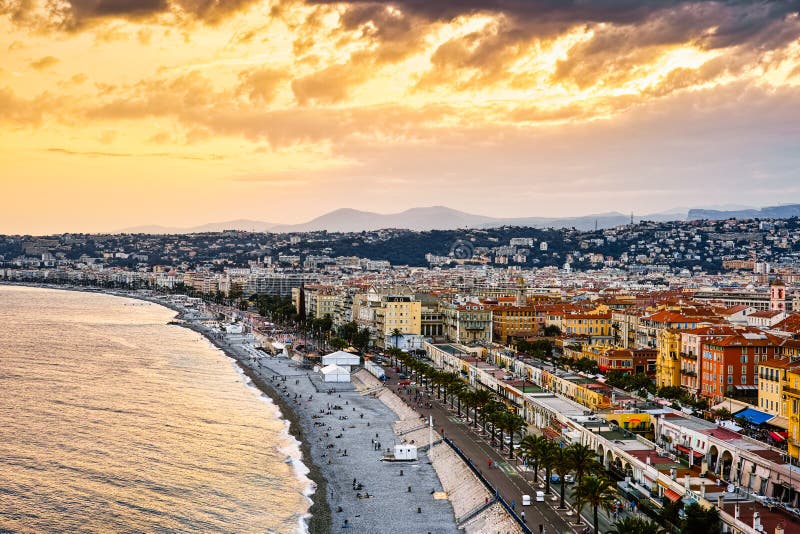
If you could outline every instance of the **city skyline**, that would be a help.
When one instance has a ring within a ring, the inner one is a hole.
[[[191,226],[222,220],[247,219],[296,224],[343,206],[388,214],[419,206],[438,205],[489,216],[571,216],[612,211],[652,213],[674,208],[728,204],[766,206],[800,200],[798,135],[800,66],[800,21],[793,3],[685,2],[634,3],[525,1],[423,2],[234,1],[225,3],[167,0],[73,2],[6,2],[0,4],[0,47],[5,59],[0,70],[0,167],[5,199],[0,232],[44,234],[65,231],[111,231],[144,224]]]

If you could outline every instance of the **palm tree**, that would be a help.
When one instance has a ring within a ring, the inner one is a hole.
[[[398,344],[398,339],[403,336],[403,334],[401,330],[397,328],[395,328],[391,331],[390,335],[394,341],[394,347],[399,349]]]
[[[510,438],[509,449],[509,458],[513,460],[514,454],[514,434],[518,432],[526,426],[524,419],[516,414],[508,412],[508,416],[504,420],[504,429],[507,431]]]
[[[607,510],[610,510],[615,502],[616,496],[612,488],[612,484],[607,478],[600,476],[588,475],[582,480],[581,484],[576,486],[574,490],[575,497],[578,502],[590,505],[593,510],[593,518],[594,534],[598,534],[598,509],[602,507]],[[577,512],[580,513],[580,508]]]
[[[534,478],[534,483],[538,482],[538,471],[542,449],[547,441],[543,436],[527,435],[521,440],[519,450],[523,457],[528,463],[528,464],[533,466]]]
[[[451,408],[454,398],[457,402],[457,408],[458,416],[461,417],[462,396],[467,390],[466,384],[460,380],[456,380],[449,386],[449,390],[451,397]]]
[[[664,534],[668,531],[658,524],[643,518],[630,516],[617,521],[613,524],[613,528],[607,534]]]
[[[465,388],[459,395],[459,400],[465,405],[466,409],[467,422],[469,423],[469,414],[471,409],[475,402],[475,391]]]
[[[600,465],[595,451],[586,445],[577,443],[570,445],[567,449],[569,456],[569,461],[570,465],[575,471],[577,484],[580,484],[585,473],[592,472],[599,469]]]
[[[478,417],[477,413],[479,409],[482,411],[489,401],[492,400],[493,394],[489,391],[484,389],[480,389],[475,392],[474,399],[474,421],[477,426]]]
[[[556,445],[552,442],[548,440],[545,440],[542,445],[539,458],[539,464],[545,469],[546,479],[546,494],[550,493],[551,472],[557,460],[555,450]]]
[[[553,452],[553,455],[555,460],[554,467],[554,471],[559,475],[560,485],[560,499],[559,508],[561,509],[565,508],[565,489],[566,485],[565,481],[565,477],[572,469],[570,453],[567,448],[555,445]]]

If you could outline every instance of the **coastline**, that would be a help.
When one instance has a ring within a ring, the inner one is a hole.
[[[175,313],[174,319],[180,320],[165,325],[178,326],[198,333],[213,346],[233,361],[241,372],[249,379],[253,386],[270,399],[278,410],[278,418],[287,423],[287,434],[297,440],[302,462],[309,471],[305,475],[314,485],[312,494],[305,494],[310,502],[309,510],[300,518],[309,534],[327,534],[331,532],[331,511],[327,498],[327,491],[328,482],[319,466],[313,459],[308,441],[298,415],[289,403],[270,384],[242,362],[238,355],[214,338],[199,325],[187,321],[182,318],[185,311],[169,302],[133,293],[114,291],[88,287],[86,288],[44,284],[11,283],[3,281],[0,284],[11,287],[27,287],[41,289],[57,290],[106,295],[143,301],[163,307]],[[298,478],[302,478],[298,472]]]
[[[53,285],[12,283],[8,285],[97,293],[149,302],[176,312],[175,320],[167,324],[194,330],[237,364],[238,368],[250,381],[249,387],[254,387],[271,399],[280,412],[279,417],[286,423],[288,435],[297,440],[302,462],[309,473],[296,472],[298,478],[316,485],[313,494],[303,493],[311,501],[308,511],[300,517],[298,531],[325,534],[345,528],[373,534],[392,533],[407,528],[409,520],[425,527],[424,531],[445,534],[464,532],[482,532],[468,527],[456,516],[453,487],[444,488],[442,475],[424,447],[420,448],[418,461],[404,466],[380,461],[388,447],[417,438],[420,443],[427,444],[427,431],[413,432],[407,425],[414,426],[424,422],[418,413],[386,388],[382,390],[394,398],[395,403],[354,377],[352,384],[334,384],[333,394],[317,375],[299,367],[298,363],[286,357],[255,356],[241,340],[210,329],[186,314],[187,310],[166,300],[133,292]],[[368,490],[365,496],[356,490]]]
[[[243,374],[250,379],[254,387],[269,397],[278,409],[280,418],[288,423],[288,433],[296,439],[302,456],[302,461],[309,471],[305,476],[313,482],[315,489],[309,497],[311,504],[304,520],[309,534],[328,534],[331,530],[331,510],[327,500],[327,481],[317,463],[313,461],[309,443],[298,415],[290,404],[272,386],[249,367],[243,364],[236,354],[224,345],[211,337],[200,327],[191,323],[185,322],[178,325],[200,334],[214,346],[234,361]]]

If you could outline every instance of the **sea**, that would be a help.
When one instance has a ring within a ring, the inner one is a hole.
[[[176,313],[156,304],[101,294],[0,285],[0,532],[230,532],[303,533],[312,490],[298,447],[277,407],[251,384],[232,360],[197,333],[168,323]]]

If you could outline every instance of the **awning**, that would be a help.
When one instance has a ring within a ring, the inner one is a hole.
[[[665,489],[664,496],[674,503],[678,501],[682,498],[681,497],[678,493],[673,490],[669,489]]]
[[[769,420],[775,417],[774,415],[767,413],[759,411],[753,408],[748,408],[736,414],[736,418],[742,418],[746,420],[750,423],[756,425],[760,425],[765,423]]]
[[[701,452],[695,451],[693,449],[692,453],[695,458],[701,458],[705,456],[705,454]]]
[[[779,434],[775,432],[769,432],[768,435],[774,440],[780,442],[784,441],[784,437]]]
[[[789,426],[789,421],[787,417],[783,416],[776,416],[768,421],[767,424],[783,429],[788,430]]]
[[[713,412],[717,411],[723,408],[734,414],[745,409],[749,407],[749,405],[745,403],[730,399],[721,402],[711,407],[709,410]]]
[[[689,448],[679,444],[679,445],[674,446],[676,447],[674,448],[686,454],[690,454],[691,450]]]

